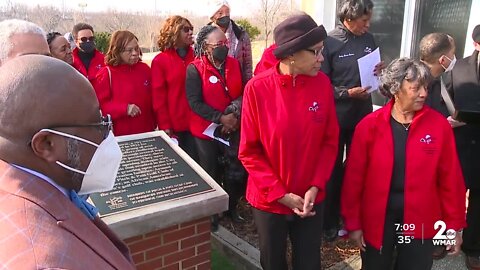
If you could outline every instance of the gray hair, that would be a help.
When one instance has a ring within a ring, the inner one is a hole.
[[[39,35],[46,39],[44,30],[37,25],[31,22],[17,19],[11,19],[5,20],[0,22],[0,63],[4,63],[12,49],[13,45],[10,39],[13,35],[18,34],[30,33]]]
[[[405,57],[395,59],[383,70],[380,76],[380,85],[379,87],[382,94],[391,99],[401,88],[402,82],[405,80],[409,82],[413,82],[418,81],[422,85],[428,85],[432,78],[429,67],[422,62]]]
[[[344,0],[340,2],[337,8],[337,15],[340,21],[344,23],[344,20],[354,20],[363,16],[371,12],[374,6],[373,2],[370,0]]]

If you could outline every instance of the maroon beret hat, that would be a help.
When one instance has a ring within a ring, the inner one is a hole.
[[[277,47],[274,51],[275,58],[283,59],[292,54],[301,50],[306,49],[322,41],[326,38],[327,34],[322,24],[319,27],[314,20],[308,14],[302,14],[289,17],[275,27],[274,32],[274,39]]]

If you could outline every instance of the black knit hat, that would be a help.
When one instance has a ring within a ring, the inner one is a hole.
[[[474,29],[472,33],[472,37],[473,41],[474,41],[478,43],[480,43],[480,25],[477,25]]]
[[[274,32],[274,39],[277,47],[274,51],[275,58],[283,59],[290,55],[301,50],[305,49],[322,41],[326,38],[327,34],[322,24],[319,27],[314,20],[308,14],[303,14],[290,17],[286,19],[275,27]]]

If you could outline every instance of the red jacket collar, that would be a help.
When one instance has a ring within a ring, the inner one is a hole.
[[[319,76],[320,71],[316,76],[311,76],[302,74],[294,75],[296,76],[280,74],[279,69],[280,60],[275,64],[274,68],[270,69],[274,74],[276,78],[280,83],[281,86],[286,87],[290,87],[294,86],[294,82],[295,82],[295,86],[300,86],[304,84],[308,81],[318,76]]]
[[[379,110],[383,118],[386,122],[389,122],[391,117],[391,112],[394,104],[395,102],[393,97],[383,108]],[[422,117],[429,109],[430,108],[426,105],[424,105],[421,110],[417,111],[414,116],[412,122],[412,123],[417,121],[417,119]]]
[[[195,58],[193,49],[190,45],[187,49],[187,54],[184,59],[181,58],[178,54],[175,48],[170,48],[166,49],[161,53],[169,54],[167,55],[175,56],[183,60],[186,60],[190,59],[189,63],[190,62]]]

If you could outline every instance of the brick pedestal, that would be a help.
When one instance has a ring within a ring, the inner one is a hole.
[[[126,239],[125,241],[129,247],[138,270],[206,270],[210,269],[210,259],[211,255],[210,244],[210,219],[207,217],[169,227],[142,235]]]
[[[226,211],[228,207],[228,195],[209,175],[182,150],[162,130],[143,134],[118,137],[117,140],[128,140],[147,137],[162,137],[168,144],[212,189],[187,196],[150,204],[100,217],[129,247],[135,263],[138,270],[151,270],[155,269],[168,270],[206,270],[211,268],[210,216]]]

